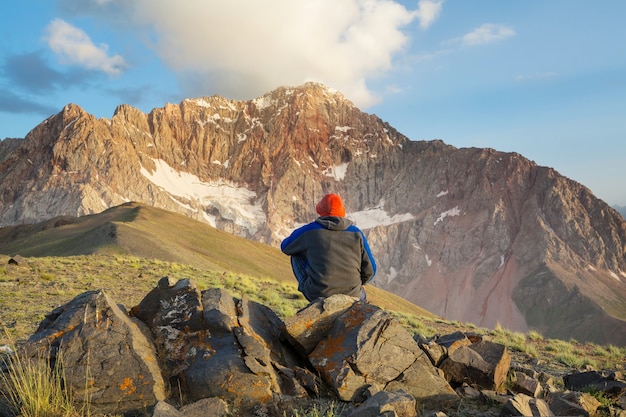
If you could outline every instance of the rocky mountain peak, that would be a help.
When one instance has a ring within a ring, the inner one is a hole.
[[[280,88],[253,100],[237,101],[218,96],[188,99],[144,113],[128,105],[119,105],[111,119],[97,119],[72,103],[39,125],[22,140],[0,142],[0,226],[37,222],[57,216],[97,213],[125,202],[136,201],[177,212],[234,234],[275,245],[296,226],[315,218],[314,205],[326,191],[342,194],[350,218],[366,232],[380,267],[374,282],[441,316],[489,327],[498,323],[514,330],[536,329],[552,336],[626,344],[626,223],[622,216],[580,184],[566,178],[551,168],[539,166],[518,154],[478,148],[456,148],[441,141],[411,141],[377,116],[363,113],[339,93],[320,84],[310,83],[301,86]]]

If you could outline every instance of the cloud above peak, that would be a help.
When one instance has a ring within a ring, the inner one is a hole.
[[[54,19],[47,27],[45,31],[46,33],[44,38],[51,50],[60,58],[63,63],[75,65],[91,70],[101,71],[109,75],[117,75],[121,73],[126,65],[124,58],[119,55],[108,55],[108,48],[107,44],[95,45],[87,34],[82,30],[68,23],[61,19]]]
[[[217,2],[209,7],[203,2],[182,2],[173,11],[169,0],[138,0],[142,5],[139,19],[157,32],[156,49],[165,63],[187,79],[182,82],[187,95],[219,85],[222,94],[237,98],[250,98],[250,94],[261,94],[280,85],[298,85],[307,81],[318,81],[340,90],[358,105],[366,107],[375,103],[377,99],[367,87],[366,80],[383,74],[392,67],[393,56],[407,45],[408,37],[402,30],[416,18],[415,14],[398,3],[384,0],[350,0],[339,2],[332,0],[306,1],[280,0],[244,0],[236,2]],[[205,85],[190,83],[189,72],[195,72]]]
[[[117,25],[124,23],[129,30],[143,31],[143,39],[150,39],[152,49],[168,67],[176,73],[185,97],[216,93],[239,99],[255,97],[279,86],[298,85],[308,81],[320,82],[341,91],[358,106],[367,107],[377,102],[378,98],[367,86],[368,81],[384,75],[394,66],[394,57],[409,46],[408,27],[417,21],[422,29],[428,28],[439,16],[443,0],[420,0],[416,10],[410,10],[396,0],[299,0],[259,0],[179,2],[175,6],[168,0],[62,0],[65,10],[80,10],[81,16],[90,15],[96,19],[107,19]],[[56,48],[75,61],[82,57],[77,46],[90,44],[83,36],[62,36],[64,48]],[[92,53],[99,53],[102,67],[109,63],[109,70],[114,71],[124,63],[115,61],[120,57],[107,56],[105,49],[91,46]],[[76,46],[68,51],[67,44]]]

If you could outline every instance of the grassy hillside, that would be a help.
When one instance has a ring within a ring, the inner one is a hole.
[[[288,259],[276,249],[250,240],[242,239],[179,214],[135,203],[129,203],[109,209],[102,213],[78,218],[66,217],[57,218],[35,225],[8,227],[0,229],[0,253],[12,256],[18,254],[27,257],[58,256],[68,256],[90,254],[109,254],[130,255],[148,259],[158,259],[165,261],[183,263],[218,271],[228,271],[262,277],[269,276],[279,280],[289,280],[291,272]]]
[[[127,203],[99,214],[76,218],[68,217],[56,218],[39,224],[0,228],[0,277],[1,295],[0,320],[11,325],[17,337],[34,330],[34,324],[55,307],[82,292],[95,289],[105,289],[119,302],[129,308],[139,302],[161,277],[189,278],[202,288],[216,286],[232,289],[237,294],[248,294],[284,314],[291,314],[307,303],[298,292],[288,258],[276,248],[232,235],[178,214],[139,204]],[[404,314],[434,317],[430,313],[393,294],[368,285],[368,300],[381,307]],[[17,266],[8,265],[9,256],[19,255],[27,259],[26,265]]]

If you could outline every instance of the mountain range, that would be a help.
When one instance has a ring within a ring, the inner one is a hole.
[[[6,139],[0,142],[0,226],[15,231],[15,226],[41,223],[62,216],[85,216],[133,202],[181,214],[234,235],[274,247],[296,227],[315,218],[314,205],[325,192],[336,192],[343,196],[349,218],[365,231],[380,269],[373,283],[439,316],[487,327],[500,325],[518,331],[534,329],[550,337],[626,345],[626,223],[621,215],[582,185],[516,154],[481,148],[455,148],[440,140],[413,141],[376,116],[362,112],[338,92],[314,82],[300,86],[279,88],[253,100],[237,101],[218,96],[189,99],[152,110],[148,115],[128,105],[119,105],[112,118],[98,119],[72,103],[37,126],[23,139]]]

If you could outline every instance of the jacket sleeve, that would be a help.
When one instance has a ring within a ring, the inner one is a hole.
[[[361,234],[363,245],[361,267],[361,280],[364,285],[371,280],[375,276],[377,269],[377,265],[375,260],[372,254],[367,240],[363,232],[359,230]]]
[[[281,251],[287,255],[292,255],[296,254],[300,252],[304,249],[302,236],[303,237],[304,233],[310,230],[316,229],[320,227],[317,223],[313,222],[294,230],[291,235],[284,239],[281,243]]]

